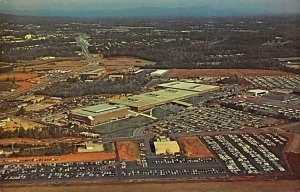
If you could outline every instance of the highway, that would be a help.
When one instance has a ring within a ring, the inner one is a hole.
[[[81,34],[80,36],[76,38],[76,40],[79,46],[80,46],[85,57],[93,63],[97,62],[96,61],[96,60],[89,52],[88,48],[89,44],[82,36]]]
[[[44,86],[62,81],[76,74],[77,74],[81,73],[85,71],[89,71],[93,69],[95,64],[97,64],[97,60],[94,58],[92,56],[89,52],[88,49],[88,45],[82,37],[81,37],[76,38],[76,39],[84,54],[84,55],[90,62],[88,65],[84,66],[77,70],[73,72],[65,74],[63,77],[57,78],[53,78],[45,79],[45,81],[29,89],[17,91],[7,95],[7,96],[2,97],[0,101],[3,101],[12,100],[20,96],[25,94],[30,91],[41,88]],[[98,64],[97,67],[98,69]]]

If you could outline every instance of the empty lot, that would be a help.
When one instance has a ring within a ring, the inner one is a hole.
[[[180,146],[186,153],[188,157],[201,158],[213,157],[213,155],[202,142],[198,137],[194,136],[190,137],[182,137],[177,139],[178,142]]]

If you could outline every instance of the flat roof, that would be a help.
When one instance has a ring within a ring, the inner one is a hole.
[[[266,90],[258,89],[254,89],[252,90],[248,90],[248,92],[253,93],[260,93],[269,92]]]
[[[163,104],[174,101],[175,100],[184,99],[190,97],[197,96],[198,94],[197,92],[184,90],[174,89],[162,89],[164,90],[160,90],[141,94],[132,96],[130,97],[115,101],[113,102],[115,103],[132,107],[144,107],[149,105],[153,105],[154,106]]]
[[[99,104],[97,105],[91,106],[79,109],[72,110],[71,113],[77,115],[89,117],[92,117],[109,112],[116,111],[127,108],[126,106],[122,105],[115,105],[103,104]]]
[[[154,144],[155,148],[163,149],[174,148],[174,147],[179,148],[178,142],[176,141],[155,141]]]
[[[102,69],[97,69],[92,71],[81,73],[79,74],[82,75],[97,75],[105,69],[100,68]]]
[[[172,82],[160,84],[157,86],[161,87],[166,88],[178,89],[191,91],[202,92],[208,92],[206,91],[216,90],[220,88],[219,86],[215,86],[211,85],[203,84],[189,82],[175,81],[176,82]]]
[[[155,71],[150,74],[151,75],[162,75],[168,72],[170,70],[157,70]]]

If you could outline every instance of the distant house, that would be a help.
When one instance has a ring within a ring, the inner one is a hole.
[[[112,74],[111,76],[110,74],[108,78],[111,80],[122,79],[124,78],[124,75],[118,74],[113,75],[115,74]]]
[[[249,90],[248,93],[249,94],[256,97],[256,96],[260,96],[265,95],[269,93],[270,92],[266,90],[256,89],[252,89],[254,90]]]

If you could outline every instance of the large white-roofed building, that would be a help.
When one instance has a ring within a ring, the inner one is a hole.
[[[82,122],[88,125],[94,125],[121,118],[127,117],[129,113],[128,111],[128,107],[127,107],[123,105],[115,105],[103,104],[99,104],[97,105],[91,106],[84,108],[72,110],[69,115],[69,120]]]
[[[114,103],[128,106],[135,111],[145,111],[155,107],[161,105],[190,98],[198,96],[203,93],[220,89],[221,88],[217,86],[201,84],[175,81],[176,82],[172,82],[158,85],[158,87],[163,88],[163,89],[146,93],[138,94],[140,95],[135,95],[122,99],[114,101],[112,102]]]

